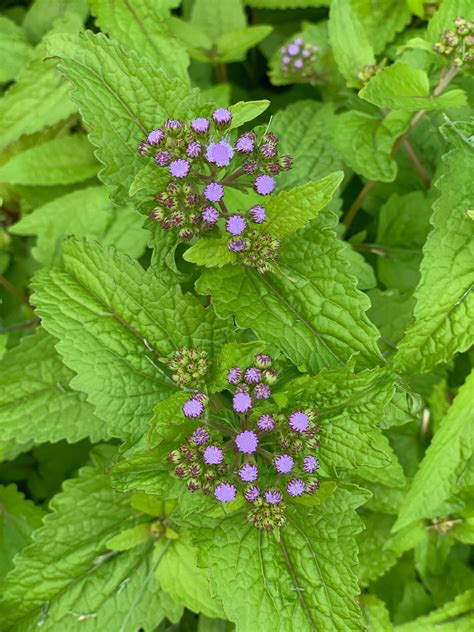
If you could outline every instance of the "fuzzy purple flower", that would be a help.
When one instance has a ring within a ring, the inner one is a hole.
[[[262,414],[257,423],[257,427],[262,431],[264,432],[268,432],[273,430],[275,426],[275,423],[274,418],[267,414]]]
[[[211,465],[215,465],[219,464],[223,461],[224,457],[223,451],[220,447],[213,445],[209,445],[204,452],[204,460],[206,464]]]
[[[262,368],[267,368],[271,366],[272,364],[272,359],[269,355],[265,354],[258,354],[255,358],[255,362],[258,367],[264,369]]]
[[[250,410],[252,406],[252,400],[250,396],[247,392],[242,391],[238,391],[233,398],[233,406],[234,410],[238,413],[244,413]]]
[[[271,176],[265,175],[261,175],[256,178],[254,183],[254,187],[257,193],[264,196],[269,195],[272,193],[275,187],[275,180]]]
[[[165,135],[163,131],[160,129],[156,129],[151,131],[148,135],[147,139],[149,144],[155,146],[159,144],[163,139]]]
[[[289,454],[279,455],[279,456],[275,457],[274,462],[275,468],[279,474],[285,474],[290,473],[294,466],[294,460]]]
[[[256,399],[263,400],[269,399],[271,396],[271,390],[268,384],[261,383],[256,386],[255,391],[255,395]]]
[[[254,453],[257,449],[258,445],[258,438],[255,432],[251,431],[243,431],[236,436],[235,441],[236,446],[240,452],[246,454],[250,454]]]
[[[254,149],[254,140],[252,136],[248,134],[243,134],[237,141],[235,146],[237,151],[241,153],[251,153]]]
[[[221,141],[217,143],[210,143],[207,148],[206,154],[206,158],[210,163],[215,164],[220,167],[228,166],[234,154],[234,151],[232,147],[227,141]]]
[[[253,502],[257,500],[259,498],[260,494],[260,490],[258,486],[249,486],[244,493],[245,499],[249,502]]]
[[[308,473],[312,473],[319,467],[319,463],[317,458],[311,455],[309,455],[304,458],[303,463],[303,467],[304,471]]]
[[[190,166],[189,161],[182,159],[178,159],[171,162],[169,168],[171,175],[177,178],[183,178],[187,176],[189,172]]]
[[[282,495],[280,491],[276,489],[272,488],[267,490],[264,495],[265,501],[270,504],[279,504],[282,500]]]
[[[231,240],[228,244],[228,249],[232,252],[236,252],[236,253],[244,251],[247,247],[247,244],[245,240],[240,238],[236,238]]]
[[[224,482],[217,485],[215,489],[214,494],[217,500],[221,502],[230,502],[234,500],[236,496],[236,487],[230,483]]]
[[[296,59],[294,63],[294,67],[298,69],[301,69],[303,67],[304,63],[302,59]]]
[[[160,166],[165,166],[169,163],[170,159],[170,155],[169,152],[165,151],[159,151],[156,155],[155,159],[156,163]]]
[[[290,56],[294,56],[298,54],[300,50],[299,46],[295,43],[291,43],[287,48],[287,51]]]
[[[243,164],[242,169],[244,173],[249,174],[255,173],[258,169],[258,163],[254,160],[248,160]]]
[[[304,412],[300,411],[295,411],[297,412],[292,413],[289,419],[289,424],[292,429],[297,432],[302,432],[306,431],[309,425],[309,418]]]
[[[195,398],[191,398],[184,403],[183,408],[183,412],[186,417],[191,418],[197,418],[201,416],[204,410],[204,407],[202,402]]]
[[[264,157],[269,158],[273,157],[277,154],[277,150],[276,146],[272,143],[264,143],[260,148],[260,152]]]
[[[258,477],[258,470],[257,466],[252,464],[246,463],[239,470],[239,475],[242,481],[247,482],[251,482],[255,481]]]
[[[242,373],[240,368],[236,366],[230,369],[227,375],[227,381],[231,384],[238,384],[241,379]]]
[[[237,214],[229,216],[226,223],[226,229],[230,234],[235,235],[240,235],[245,229],[247,224],[245,219],[241,216]]]
[[[197,133],[207,133],[209,129],[210,125],[210,123],[208,119],[202,117],[198,117],[198,118],[192,120],[191,125],[192,130]]]
[[[224,195],[224,189],[222,185],[214,182],[207,185],[204,190],[204,195],[206,199],[212,202],[219,202]]]
[[[218,221],[219,217],[219,213],[214,207],[210,206],[205,208],[204,208],[202,212],[202,217],[203,221],[209,224],[214,224]]]
[[[165,123],[165,127],[168,129],[172,129],[174,130],[181,129],[182,127],[182,123],[180,120],[172,119],[168,119]]]
[[[249,213],[251,217],[254,222],[259,224],[264,222],[266,219],[266,213],[265,209],[261,206],[260,205],[256,205],[250,209]]]
[[[248,368],[245,372],[244,378],[247,383],[252,384],[257,384],[261,379],[261,374],[260,370],[255,367]]]
[[[192,441],[193,441],[195,445],[203,445],[207,443],[209,439],[209,434],[206,429],[202,428],[198,428],[193,432],[192,437]]]
[[[186,154],[190,157],[195,158],[199,156],[201,154],[202,148],[201,144],[198,142],[194,141],[190,143],[189,143],[186,150]]]
[[[300,496],[304,493],[305,489],[305,484],[303,480],[299,479],[294,479],[289,481],[287,485],[287,490],[288,494],[294,497]]]
[[[218,108],[213,112],[212,116],[213,120],[217,125],[224,126],[230,124],[232,117],[230,110],[223,108]]]

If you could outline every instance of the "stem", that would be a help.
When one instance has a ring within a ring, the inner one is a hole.
[[[228,83],[228,81],[227,70],[226,65],[221,62],[214,62],[213,65],[214,70],[216,75],[216,77],[219,83]]]
[[[344,219],[343,223],[345,227],[344,235],[348,232],[356,215],[370,192],[374,187],[376,183],[374,181],[368,180],[349,209]]]
[[[229,184],[243,175],[245,175],[245,171],[241,168],[228,176],[221,181],[221,184],[225,185]]]
[[[8,326],[4,328],[0,328],[0,333],[6,333],[10,331],[26,329],[40,324],[41,320],[38,318],[34,318],[34,319],[21,322],[22,323],[16,323]]]
[[[11,283],[11,282],[2,275],[0,275],[0,285],[4,287],[6,291],[7,291],[14,296],[22,303],[31,309],[31,305],[29,303],[28,297]]]
[[[426,189],[429,189],[430,185],[430,180],[423,165],[422,165],[415,152],[413,148],[409,142],[407,138],[403,138],[402,145],[406,153],[412,162],[422,181]]]

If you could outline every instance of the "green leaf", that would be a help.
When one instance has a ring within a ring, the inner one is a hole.
[[[34,0],[29,7],[23,21],[23,27],[27,33],[30,40],[36,43],[46,34],[52,29],[54,29],[61,19],[74,18],[84,23],[88,15],[89,11],[86,0],[71,0],[55,2],[48,0]]]
[[[244,0],[246,5],[256,8],[277,9],[288,9],[329,6],[331,0]]]
[[[343,179],[344,175],[342,171],[337,171],[317,181],[312,181],[302,186],[287,191],[283,191],[272,197],[266,206],[267,214],[267,222],[264,227],[276,238],[282,238],[303,227],[316,217],[331,201]]]
[[[401,62],[397,63],[382,69],[360,90],[359,96],[369,102],[383,108],[397,109],[409,112],[414,112],[422,110],[432,110],[461,107],[466,104],[466,95],[463,90],[455,89],[436,97],[430,96],[430,89],[428,75],[422,70]]]
[[[252,26],[226,33],[220,36],[216,43],[217,48],[216,59],[222,63],[226,63],[239,61],[243,61],[247,52],[267,37],[272,31],[274,27],[267,25],[260,25],[256,26]]]
[[[306,630],[329,630],[342,631],[363,629],[355,599],[358,589],[354,571],[357,561],[357,552],[354,537],[360,530],[360,522],[354,510],[361,500],[346,490],[340,489],[312,511],[305,506],[288,508],[288,525],[281,531],[279,543],[273,534],[255,530],[253,526],[247,525],[243,514],[233,514],[221,520],[213,529],[203,529],[197,524],[193,530],[193,539],[200,550],[202,561],[210,570],[211,589],[221,598],[226,616],[243,630],[283,629]]]
[[[127,0],[116,0],[112,3],[108,0],[89,0],[92,11],[96,17],[98,25],[112,38],[119,41],[128,48],[146,57],[170,77],[178,77],[184,81],[188,81],[187,68],[189,64],[189,59],[185,50],[179,41],[169,35],[164,22],[165,18],[169,17],[169,4],[154,0],[134,0],[132,4]]]
[[[430,612],[429,614],[425,616],[396,627],[397,632],[436,632],[440,630],[444,632],[470,632],[474,623],[474,614],[472,611],[472,605],[474,597],[474,589],[470,589],[458,595],[455,599],[444,604],[439,608]]]
[[[192,11],[191,18],[191,24],[203,30],[214,43],[223,35],[229,32],[245,29],[246,25],[246,20],[244,10],[240,0],[195,0]]]
[[[372,289],[368,294],[372,305],[368,313],[369,317],[379,330],[381,334],[380,345],[384,357],[391,355],[396,351],[397,344],[411,323],[413,318],[413,311],[415,300],[411,292],[402,292],[393,289],[384,291],[377,289]]]
[[[228,264],[237,262],[237,256],[228,249],[228,238],[224,235],[218,238],[201,238],[183,254],[183,258],[187,261],[201,266],[210,267],[221,267]]]
[[[393,146],[397,138],[406,131],[410,118],[405,112],[391,112],[382,119],[357,111],[348,111],[336,117],[334,125],[334,144],[347,164],[358,173],[368,179],[385,182],[390,182],[394,180],[397,174],[397,164],[391,154]]]
[[[352,87],[360,85],[358,74],[365,65],[375,65],[374,52],[368,38],[367,34],[348,0],[332,0],[331,4],[329,26],[329,36],[335,60],[341,73],[347,81],[348,86]]]
[[[151,535],[148,523],[143,523],[132,527],[131,527],[121,532],[109,539],[106,543],[106,547],[111,550],[122,551],[128,550],[151,540]]]
[[[474,317],[473,267],[474,255],[474,224],[467,219],[465,212],[472,204],[474,189],[472,180],[466,180],[466,174],[474,170],[474,153],[467,143],[460,141],[459,145],[446,155],[443,173],[436,184],[442,195],[433,204],[434,212],[431,221],[434,227],[428,237],[423,251],[424,255],[420,270],[421,279],[416,291],[415,322],[409,329],[399,345],[399,351],[394,360],[395,365],[400,371],[423,372],[430,370],[436,364],[448,361],[456,352],[468,349],[474,342],[472,324]]]
[[[175,37],[183,42],[187,46],[191,53],[199,51],[199,50],[208,52],[212,50],[213,44],[212,40],[198,27],[174,16],[170,16],[166,21],[166,25],[170,31]],[[198,53],[198,57],[208,61],[208,55],[202,53]]]
[[[393,627],[390,620],[390,615],[384,602],[376,596],[371,594],[363,594],[360,598],[360,602],[368,632],[393,632]]]
[[[69,384],[75,375],[62,362],[54,347],[55,340],[40,328],[34,335],[24,337],[19,345],[6,352],[0,363],[0,432],[3,439],[14,439],[21,443],[33,440],[38,443],[49,441],[54,442],[64,439],[73,442],[89,436],[92,442],[107,438],[108,434],[102,422],[94,416],[92,407],[87,403],[84,395],[71,390]]]
[[[0,68],[0,83],[6,83],[15,79],[28,60],[32,52],[32,48],[26,36],[25,31],[11,20],[4,16],[0,16],[0,56],[2,60]]]
[[[94,157],[93,148],[85,136],[77,135],[61,137],[32,147],[14,156],[6,163],[0,167],[0,182],[12,184],[37,185],[64,185],[83,181],[96,176],[98,164]]]
[[[73,387],[88,394],[88,399],[96,408],[97,415],[107,422],[113,436],[141,435],[156,403],[174,392],[178,387],[165,372],[164,360],[179,346],[196,346],[213,354],[214,344],[222,344],[227,325],[216,319],[211,311],[207,310],[191,295],[183,296],[179,286],[169,284],[157,277],[151,267],[146,273],[137,262],[109,247],[69,239],[63,246],[64,271],[55,269],[38,272],[34,282],[36,292],[34,302],[46,328],[61,341],[56,345],[66,364],[79,374],[73,380]]]
[[[42,525],[43,510],[31,501],[25,499],[24,495],[18,491],[14,484],[6,486],[0,485],[0,532],[2,536],[2,546],[0,550],[0,578],[4,577],[13,566],[13,557],[31,542],[31,533]]]
[[[211,294],[214,307],[221,317],[235,316],[240,327],[253,329],[258,336],[278,346],[296,365],[309,371],[318,371],[325,367],[336,368],[345,365],[351,354],[358,353],[357,364],[361,367],[372,366],[381,360],[377,346],[378,332],[365,315],[369,305],[368,299],[356,289],[356,279],[349,274],[343,246],[334,232],[336,216],[324,210],[307,228],[288,238],[283,245],[278,273],[262,276],[239,266],[226,266],[220,270],[205,270],[195,286],[201,294]]]
[[[473,421],[474,417],[473,395],[474,383],[474,370],[461,388],[446,416],[441,423],[430,445],[416,474],[411,487],[401,508],[395,529],[399,529],[421,518],[431,518],[437,516],[437,511],[449,497],[456,487],[457,481],[466,467],[467,461],[471,458],[474,446],[472,439],[474,435]]]
[[[396,34],[402,31],[410,21],[411,17],[411,13],[406,3],[398,0],[386,0],[383,2],[374,2],[371,0],[350,0],[350,6],[362,24],[370,42],[374,49],[375,54],[380,54],[384,49],[387,43],[391,42],[394,38]]]
[[[264,99],[262,100],[244,102],[246,101],[241,101],[229,107],[232,114],[232,121],[229,129],[234,129],[256,118],[266,111],[270,104],[269,100]]]
[[[130,207],[118,207],[110,203],[106,187],[98,186],[79,190],[58,198],[36,209],[11,227],[10,232],[16,235],[37,235],[36,245],[32,249],[32,253],[36,260],[46,266],[58,265],[61,261],[61,246],[64,238],[72,234],[78,238],[83,236],[98,239],[103,245],[113,245],[119,250],[137,259],[143,254],[149,234],[142,228],[143,218]]]

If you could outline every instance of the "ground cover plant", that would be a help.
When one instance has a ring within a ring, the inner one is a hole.
[[[465,0],[3,0],[0,10],[0,632],[262,631],[466,632],[474,628],[473,507],[474,331],[474,2]]]

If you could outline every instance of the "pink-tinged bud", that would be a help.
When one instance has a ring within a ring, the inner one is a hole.
[[[271,356],[264,354],[259,354],[255,356],[255,362],[256,366],[262,369],[265,369],[271,367],[273,361],[271,357]]]
[[[229,125],[232,119],[232,115],[229,109],[223,108],[218,108],[213,112],[212,117],[215,124],[219,126],[224,127]]]

